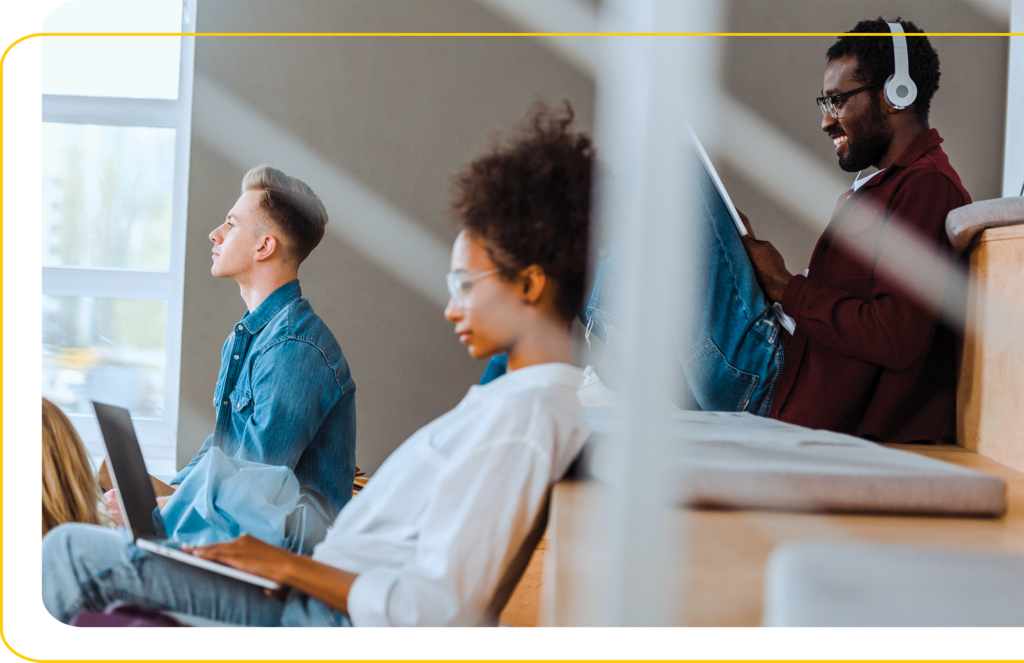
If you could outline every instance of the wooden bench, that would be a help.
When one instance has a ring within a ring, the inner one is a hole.
[[[986,201],[976,206],[999,226],[981,230],[981,224],[970,219],[971,207],[960,209],[950,232],[973,233],[968,250],[972,286],[967,313],[969,326],[982,331],[966,336],[960,357],[957,406],[957,445],[926,447],[914,445],[887,445],[1001,476],[1007,483],[1009,510],[1004,518],[993,519],[817,514],[752,511],[677,510],[676,524],[685,535],[680,540],[680,565],[689,571],[674,580],[690,611],[678,616],[678,624],[749,626],[760,625],[765,562],[771,550],[781,543],[810,538],[970,547],[1024,553],[1024,335],[999,333],[997,327],[1007,321],[1000,311],[986,310],[978,294],[981,285],[991,289],[1002,302],[1018,308],[1024,320],[1024,222],[1013,226],[1019,200]],[[553,493],[551,524],[500,620],[514,626],[553,625],[592,625],[600,622],[595,574],[601,568],[587,518],[592,517],[586,507],[603,488],[597,483],[568,481],[557,485]],[[1010,218],[1006,218],[1007,201],[1011,205]]]
[[[978,295],[978,288],[985,285],[1006,307],[1015,307],[1018,320],[1024,320],[1024,224],[988,229],[975,236],[970,248],[969,260],[972,284],[967,313],[969,325],[981,332],[966,335],[961,356],[957,403],[957,442],[966,448],[1018,470],[1024,471],[1024,327],[1018,327],[1002,311],[987,309]],[[1005,324],[1013,324],[1018,333],[1006,333]]]
[[[687,626],[757,626],[761,624],[765,569],[769,553],[781,543],[806,540],[853,541],[978,549],[1024,553],[1024,474],[957,445],[926,446],[912,445],[886,445],[1001,476],[1007,483],[1009,509],[1003,518],[976,518],[796,513],[744,510],[679,509],[673,512],[671,523],[677,534],[675,577],[665,578],[688,611],[676,615],[674,623]],[[553,492],[549,544],[540,624],[554,626],[587,626],[601,623],[600,579],[603,567],[601,540],[593,535],[600,514],[587,506],[598,502],[604,487],[597,482],[567,481],[558,484]]]

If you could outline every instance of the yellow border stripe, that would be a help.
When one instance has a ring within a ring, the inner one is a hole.
[[[48,32],[27,35],[11,45],[32,37],[43,36],[55,37],[116,36],[247,36],[354,37],[362,36],[371,37],[552,37],[556,36],[573,37],[654,37],[660,36],[691,37],[832,37],[850,36],[848,32],[318,32],[314,33],[306,32],[200,32],[192,33],[176,32]],[[998,32],[936,32],[932,33],[906,33],[906,37],[1005,37],[1024,36],[1024,33]],[[890,33],[856,33],[857,36],[890,38]]]
[[[7,317],[0,329],[0,343],[4,356],[4,379],[0,384],[0,419],[3,423],[4,473],[0,488],[4,535],[4,603],[0,625],[5,643],[42,644],[43,632],[39,616],[39,543],[36,537],[40,531],[39,416],[39,329],[40,163],[39,148],[40,126],[39,33],[0,33],[0,61],[6,62],[0,108],[3,125],[3,157],[0,161],[0,198],[3,202],[4,235],[5,306]]]
[[[40,529],[38,505],[41,478],[34,469],[39,461],[39,419],[36,415],[36,399],[40,390],[37,340],[40,336],[39,296],[40,258],[34,247],[40,246],[40,37],[840,37],[851,34],[843,32],[715,32],[711,33],[619,32],[506,33],[392,32],[300,33],[223,33],[5,33],[0,36],[0,61],[17,65],[6,68],[0,105],[4,134],[4,159],[0,160],[0,200],[4,200],[5,228],[7,244],[6,265],[12,286],[7,290],[9,319],[0,329],[0,346],[6,350],[5,374],[9,377],[0,388],[0,407],[7,444],[6,475],[0,485],[4,530],[8,535],[5,559],[7,570],[6,597],[0,622],[0,634],[7,643],[42,644],[43,632],[39,617],[39,553],[34,534]],[[971,33],[911,33],[907,37],[1024,37],[1024,33],[975,32]],[[857,34],[861,36],[890,37],[885,33]],[[8,651],[18,654],[11,646]]]

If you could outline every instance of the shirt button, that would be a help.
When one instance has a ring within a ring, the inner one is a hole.
[[[240,323],[237,327],[237,330],[240,331],[244,328],[243,327]]]
[[[239,359],[239,355],[237,354],[233,356],[234,360],[238,360]]]
[[[228,406],[229,402],[228,400],[225,400],[221,403]]]

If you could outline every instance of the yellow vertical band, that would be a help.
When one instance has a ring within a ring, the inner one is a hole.
[[[2,224],[0,249],[4,294],[3,321],[0,325],[0,352],[3,356],[0,384],[0,435],[4,452],[0,498],[0,516],[3,526],[4,597],[0,627],[4,645],[42,645],[43,631],[39,613],[39,544],[36,538],[40,530],[39,412],[40,264],[40,33],[0,33],[0,60],[4,71],[0,83],[0,214]]]

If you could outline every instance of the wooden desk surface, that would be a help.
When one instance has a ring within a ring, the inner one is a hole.
[[[1002,518],[979,518],[842,514],[810,514],[764,511],[725,511],[682,508],[669,515],[685,544],[673,556],[678,560],[677,577],[667,579],[685,598],[686,612],[678,614],[675,624],[695,626],[759,626],[761,618],[765,563],[773,548],[784,542],[809,539],[891,543],[956,548],[1024,552],[1024,474],[958,446],[885,445],[1001,476],[1007,483],[1008,512]],[[595,482],[565,481],[554,489],[540,621],[545,625],[587,626],[601,624],[600,598],[595,587],[603,569],[593,529],[601,514],[591,507],[607,489]]]

